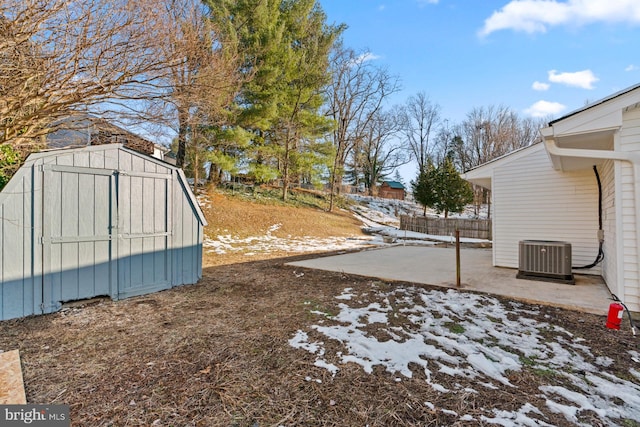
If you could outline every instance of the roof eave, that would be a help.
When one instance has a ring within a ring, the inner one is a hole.
[[[564,116],[553,120],[548,123],[548,126],[553,126],[554,124],[567,119],[578,114],[596,107],[618,97],[620,97],[639,88],[640,88],[640,83],[629,87],[615,93],[611,95],[596,101],[576,110],[572,111]]]

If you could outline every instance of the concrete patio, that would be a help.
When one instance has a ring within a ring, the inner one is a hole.
[[[610,302],[610,293],[600,276],[576,275],[576,285],[571,285],[542,281],[516,279],[516,269],[492,267],[492,249],[461,249],[461,289],[493,294],[534,303],[557,306],[597,314],[606,315]],[[403,246],[399,245],[353,253],[325,257],[290,263],[288,265],[374,277],[386,280],[403,281],[456,288],[456,268],[455,249],[450,247]]]

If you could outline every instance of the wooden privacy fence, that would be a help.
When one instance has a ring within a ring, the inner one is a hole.
[[[470,219],[450,218],[446,219],[442,218],[432,218],[421,216],[400,215],[400,230],[412,231],[427,234],[444,236],[455,235],[456,226],[460,231],[460,237],[473,238],[491,240],[492,221],[488,219]]]

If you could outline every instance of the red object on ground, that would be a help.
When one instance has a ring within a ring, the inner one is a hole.
[[[611,303],[609,307],[608,318],[607,316],[606,327],[610,329],[620,330],[621,321],[624,313],[624,308],[622,304],[618,303]]]

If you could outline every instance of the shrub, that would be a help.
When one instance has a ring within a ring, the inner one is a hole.
[[[23,157],[22,153],[14,148],[11,144],[0,144],[0,190],[2,190],[22,163]]]

